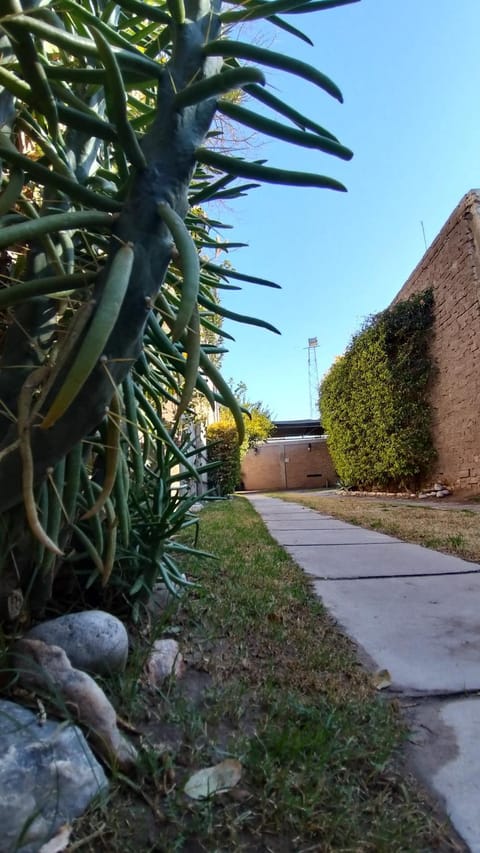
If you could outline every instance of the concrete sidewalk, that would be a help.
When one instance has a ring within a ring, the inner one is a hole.
[[[269,531],[310,577],[315,591],[343,629],[356,642],[363,662],[372,670],[388,669],[392,683],[388,693],[407,698],[413,731],[410,754],[419,775],[434,793],[456,829],[473,853],[480,853],[480,565],[442,554],[337,520],[297,504],[255,493],[246,495],[264,521]]]

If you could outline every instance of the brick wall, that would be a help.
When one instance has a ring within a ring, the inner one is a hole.
[[[273,490],[311,488],[316,488],[335,485],[337,479],[327,447],[325,437],[313,437],[304,439],[281,441],[270,441],[258,447],[256,453],[252,450],[248,452],[243,461],[241,474],[243,486],[246,490]]]
[[[438,457],[430,481],[439,480],[453,487],[456,493],[480,492],[480,304],[480,191],[471,191],[463,198],[394,300],[394,304],[430,287],[433,291],[435,320],[432,333],[431,352],[436,364],[437,371],[431,385],[430,396],[433,413],[433,435]]]

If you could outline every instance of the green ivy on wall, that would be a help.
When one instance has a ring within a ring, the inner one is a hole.
[[[428,346],[433,318],[433,295],[431,290],[426,290],[369,319],[359,333],[354,336],[345,354],[335,362],[323,381],[320,390],[320,407],[322,424],[328,436],[328,444],[334,465],[342,482],[350,487],[362,489],[381,488],[416,488],[426,476],[436,455],[430,430],[431,416],[427,390],[433,369]]]

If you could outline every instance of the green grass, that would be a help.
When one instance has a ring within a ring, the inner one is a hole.
[[[406,734],[395,708],[376,693],[368,675],[361,669],[349,641],[339,632],[310,589],[304,574],[272,539],[249,503],[241,498],[213,504],[201,513],[201,548],[217,553],[218,561],[185,561],[185,570],[202,584],[185,598],[174,620],[188,664],[186,677],[150,694],[139,686],[130,721],[142,732],[142,775],[128,787],[119,780],[108,802],[79,825],[75,838],[85,839],[85,851],[144,851],[230,853],[249,851],[345,853],[453,850],[446,828],[439,824],[421,794],[397,769],[398,750]],[[227,757],[237,758],[243,766],[243,778],[234,790],[201,803],[186,799],[182,789],[192,772]],[[101,821],[106,831],[87,840]]]

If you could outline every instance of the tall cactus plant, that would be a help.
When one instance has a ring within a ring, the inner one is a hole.
[[[240,431],[243,418],[211,357],[216,345],[202,345],[202,329],[217,332],[215,317],[221,315],[271,328],[266,322],[226,312],[211,291],[227,285],[229,277],[269,285],[212,263],[207,250],[216,245],[205,208],[209,200],[234,197],[263,181],[344,190],[341,184],[327,176],[284,170],[219,153],[211,131],[217,113],[264,134],[345,159],[352,155],[330,132],[271,93],[262,69],[273,67],[305,79],[340,101],[343,96],[332,81],[313,67],[291,57],[232,39],[235,24],[262,19],[308,41],[306,37],[283,17],[330,9],[356,0],[245,0],[222,8],[222,0],[170,0],[153,4],[134,0],[4,0],[0,17],[0,157],[2,168],[0,223],[2,336],[0,362],[0,522],[1,556],[0,617],[16,615],[27,592],[37,608],[47,603],[55,576],[85,552],[105,587],[118,559],[139,565],[135,587],[150,583],[158,569],[169,582],[177,580],[168,550],[183,515],[171,497],[171,462],[179,458],[188,474],[196,477],[195,456],[174,434],[195,390],[232,408]],[[161,412],[166,399],[176,408],[173,427],[167,428]],[[149,551],[142,553],[140,529],[149,525]],[[224,96],[237,89],[246,93],[240,100]],[[144,502],[147,493],[153,496],[148,515]]]

